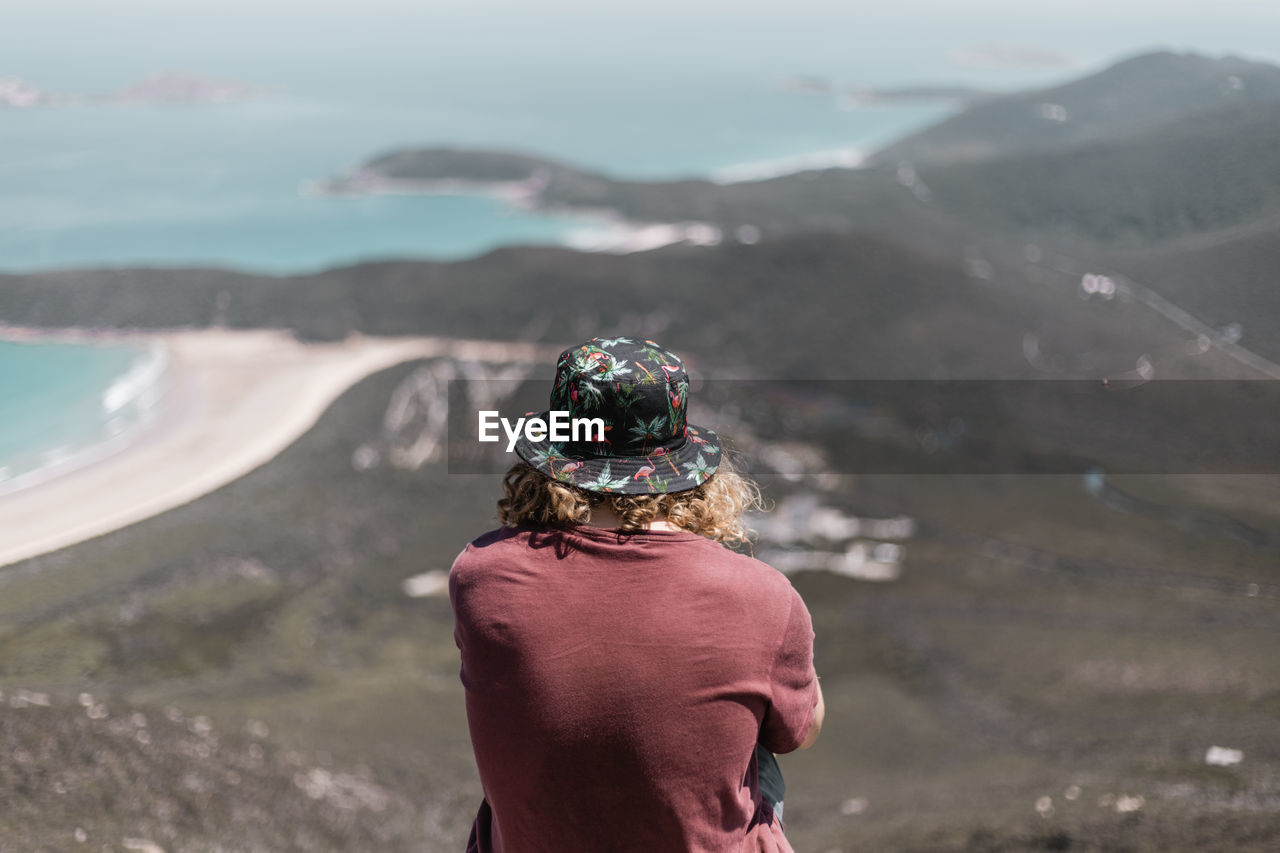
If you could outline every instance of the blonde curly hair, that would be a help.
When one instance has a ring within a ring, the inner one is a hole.
[[[651,521],[663,517],[674,525],[726,544],[748,543],[754,531],[744,525],[746,511],[764,509],[763,497],[757,484],[738,472],[725,452],[715,473],[693,490],[666,494],[614,495],[590,492],[552,478],[521,461],[512,466],[503,478],[503,496],[497,503],[499,520],[506,526],[534,523],[562,526],[588,523],[593,508],[605,505],[622,519],[621,529],[625,531],[644,529]]]

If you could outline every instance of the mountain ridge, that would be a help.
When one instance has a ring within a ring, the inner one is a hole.
[[[1280,66],[1228,54],[1217,58],[1200,53],[1159,50],[1122,59],[1096,73],[1058,85],[991,98],[975,104],[957,114],[878,150],[869,159],[876,164],[894,163],[904,160],[918,163],[984,159],[1012,153],[1060,148],[1138,131],[1180,116],[1211,109],[1230,103],[1262,103],[1280,100]]]

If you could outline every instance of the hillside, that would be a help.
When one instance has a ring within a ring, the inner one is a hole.
[[[1038,236],[1099,244],[1148,244],[1226,229],[1280,213],[1280,103],[1234,105],[1174,120],[1123,139],[1092,143],[1061,151],[1011,155],[978,163],[952,164],[921,168],[919,172],[937,204],[951,214],[979,219],[988,231],[1010,235]]]
[[[1167,246],[1109,253],[1103,262],[1106,268],[1122,272],[1133,279],[1154,287],[1164,296],[1185,308],[1210,325],[1224,329],[1235,327],[1243,344],[1275,360],[1280,360],[1280,289],[1276,285],[1276,270],[1280,269],[1280,221],[1261,221],[1237,233],[1227,232],[1210,239],[1192,240]]]
[[[401,262],[369,263],[300,276],[262,277],[211,270],[87,270],[0,277],[0,317],[19,326],[208,327],[217,316],[232,328],[289,327],[305,339],[335,339],[354,331],[381,335],[434,334],[503,339],[535,337],[559,342],[613,328],[632,330],[647,322],[676,347],[718,352],[723,363],[736,360],[759,377],[845,378],[959,376],[985,378],[1034,376],[1022,350],[1025,333],[1038,334],[1046,348],[1068,352],[1091,350],[1115,364],[1131,365],[1138,354],[1175,352],[1182,334],[1138,307],[1080,302],[1077,276],[1047,272],[1042,286],[1027,288],[1017,268],[994,268],[975,278],[962,255],[929,252],[878,236],[821,232],[780,237],[753,245],[728,243],[712,248],[678,246],[626,256],[586,254],[555,248],[509,248],[457,263]],[[1171,371],[1226,370],[1172,355]]]
[[[774,501],[805,491],[840,513],[916,519],[900,581],[874,584],[811,570],[793,576],[813,613],[829,714],[820,749],[782,759],[788,782],[788,833],[799,851],[854,845],[897,850],[1174,849],[1265,851],[1275,841],[1277,664],[1268,642],[1277,629],[1275,567],[1280,530],[1274,486],[1219,477],[1172,484],[1161,478],[1128,478],[1115,484],[1142,512],[1110,506],[1065,477],[838,477],[808,465],[800,481],[771,472],[763,449],[796,440],[793,429],[753,416],[725,421]],[[126,838],[151,840],[166,849],[448,850],[461,845],[480,793],[471,758],[447,601],[405,596],[404,578],[447,567],[466,540],[492,526],[497,478],[451,474],[438,462],[415,470],[350,464],[357,447],[382,440],[389,402],[420,365],[409,364],[372,376],[341,397],[310,433],[267,466],[195,503],[5,573],[0,615],[0,736],[23,746],[0,770],[16,822],[5,830],[17,850],[65,850],[76,829],[112,850]],[[1247,758],[1235,768],[1204,765],[1211,744],[1240,749]],[[832,544],[810,536],[790,546],[820,552]]]
[[[933,126],[891,144],[873,155],[872,162],[894,164],[904,160],[916,163],[973,160],[1066,147],[1125,136],[1178,117],[1234,105],[1247,106],[1280,101],[1280,67],[1234,56],[1215,57],[1158,50],[1120,61],[1095,74],[1062,85],[985,100]]]

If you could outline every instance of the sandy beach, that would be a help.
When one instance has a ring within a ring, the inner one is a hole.
[[[538,345],[440,338],[350,338],[342,343],[302,344],[285,331],[184,330],[159,333],[122,333],[112,339],[147,344],[159,341],[169,352],[166,401],[154,423],[135,435],[127,446],[105,458],[0,498],[0,566],[79,543],[189,502],[240,477],[269,460],[306,432],[341,393],[364,377],[396,364],[419,358],[449,356],[462,359],[500,362],[554,359],[559,350]],[[61,333],[49,337],[72,341],[76,335]]]

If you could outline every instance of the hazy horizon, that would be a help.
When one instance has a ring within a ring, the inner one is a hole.
[[[780,9],[774,4],[731,4],[717,0],[690,9],[664,1],[626,9],[563,1],[534,8],[512,2],[409,4],[404,0],[311,4],[287,0],[269,5],[203,0],[180,7],[143,0],[105,6],[58,0],[8,11],[0,42],[0,77],[17,76],[41,87],[104,91],[165,68],[218,75],[253,75],[249,82],[288,86],[300,58],[315,54],[353,62],[345,71],[366,79],[431,70],[465,72],[501,53],[513,74],[526,65],[588,64],[617,71],[680,67],[702,74],[780,75],[806,73],[836,77],[845,83],[877,85],[951,81],[1000,88],[1067,79],[1129,55],[1160,47],[1280,61],[1280,26],[1280,5],[1239,0],[1216,5],[1143,1],[1040,4],[1033,15],[1006,0],[958,5],[940,0],[894,3],[878,0],[855,9],[825,0],[799,0]],[[963,56],[992,47],[1060,55],[1063,61],[979,66]]]

